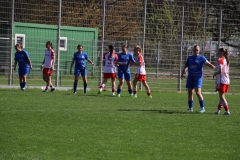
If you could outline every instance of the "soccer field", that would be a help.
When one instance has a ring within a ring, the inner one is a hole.
[[[186,112],[187,108],[187,93],[159,92],[152,92],[153,98],[148,98],[145,92],[139,92],[138,98],[131,98],[125,90],[122,94],[120,98],[112,97],[111,92],[106,91],[99,95],[94,90],[85,95],[79,90],[76,95],[69,91],[61,91],[57,90],[52,93],[44,93],[39,89],[28,89],[24,92],[17,89],[0,89],[0,160],[16,159],[33,160],[44,160],[99,159],[185,159],[224,159],[240,159],[240,150],[239,146],[240,142],[240,122],[239,95],[235,94],[230,94],[226,95],[229,104],[231,115],[227,116],[222,115],[224,109],[220,115],[212,114],[217,110],[218,98],[218,94],[204,94],[206,112],[203,114],[198,113],[200,108],[196,96],[194,96],[195,104],[193,113]]]

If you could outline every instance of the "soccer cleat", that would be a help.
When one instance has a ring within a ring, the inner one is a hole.
[[[134,96],[133,94],[133,98],[137,98],[137,97],[136,93]]]
[[[203,108],[198,112],[203,113],[205,112],[205,109]]]
[[[187,111],[189,112],[193,112],[193,108],[188,108]]]
[[[52,89],[51,87],[51,92],[55,91],[55,90],[54,86]]]
[[[101,94],[102,90],[100,90],[99,89],[98,94]]]
[[[152,98],[152,96],[150,95],[147,97]]]
[[[120,97],[120,94],[117,94],[117,97]]]
[[[47,92],[49,91],[45,89],[43,92]]]
[[[218,110],[213,114],[220,114],[220,111]]]
[[[112,92],[112,95],[115,96],[115,92]]]
[[[25,88],[21,88],[22,91],[25,91]]]
[[[222,115],[230,115],[230,113],[231,112],[227,111]]]
[[[72,93],[75,94],[76,94],[76,90],[75,92]]]

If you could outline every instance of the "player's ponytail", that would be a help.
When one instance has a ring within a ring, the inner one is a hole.
[[[114,46],[113,45],[109,45],[108,47],[109,49],[110,55],[109,53],[108,59],[112,57],[113,49],[114,51]]]
[[[219,51],[222,52],[223,52],[223,54],[227,62],[227,64],[228,66],[230,62],[229,58],[229,54],[228,50],[224,48],[220,48]]]

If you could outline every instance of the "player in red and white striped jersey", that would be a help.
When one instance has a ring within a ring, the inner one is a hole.
[[[56,89],[53,87],[52,81],[51,83],[51,78],[54,68],[54,61],[55,53],[53,49],[52,42],[48,41],[47,43],[46,41],[46,45],[45,56],[42,63],[41,67],[43,75],[43,79],[46,83],[46,87],[44,91],[44,92],[48,92],[48,88],[50,87],[52,92],[53,91]]]
[[[108,48],[109,48],[109,52],[105,53],[103,57],[103,63],[105,67],[104,68],[104,79],[102,83],[99,88],[99,94],[101,93],[105,86],[109,78],[111,78],[112,86],[112,94],[115,95],[116,87],[116,67],[115,65],[118,58],[118,56],[114,53],[113,49],[114,51],[114,47],[113,45],[109,45]]]
[[[216,75],[216,91],[220,92],[219,93],[219,96],[220,100],[218,105],[218,109],[215,113],[215,114],[219,114],[222,107],[222,106],[224,107],[226,112],[225,111],[224,115],[230,115],[230,113],[227,101],[225,97],[225,93],[227,93],[229,89],[230,80],[229,75],[229,63],[228,50],[224,48],[220,48],[218,54],[219,57],[217,70],[214,74],[215,77]]]
[[[151,94],[150,89],[146,81],[146,74],[144,58],[143,59],[142,51],[141,47],[138,45],[134,47],[134,56],[138,57],[136,59],[136,64],[140,66],[137,66],[137,72],[134,79],[133,83],[134,91],[133,89],[134,97],[137,97],[137,83],[138,81],[142,82],[142,83],[144,86],[147,92],[147,95],[151,98],[152,98]]]

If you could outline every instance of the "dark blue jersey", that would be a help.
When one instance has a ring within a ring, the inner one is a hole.
[[[188,68],[188,74],[196,76],[201,76],[203,73],[203,64],[208,61],[207,60],[204,56],[200,55],[196,56],[192,55],[189,55],[186,62],[185,66],[189,67]]]
[[[127,65],[119,65],[118,67],[118,71],[130,72],[130,61],[135,62],[133,55],[129,52],[125,54],[123,53],[119,53],[118,56],[118,62],[123,62]]]
[[[75,52],[77,53],[74,53],[72,60],[75,60],[75,70],[78,69],[85,69],[86,67],[86,60],[88,60],[88,57],[86,52],[82,52],[81,55],[79,52]]]
[[[30,66],[28,61],[29,57],[29,55],[25,50],[21,50],[23,51],[17,52],[16,51],[15,56],[14,60],[16,60],[18,62],[19,68],[29,68]]]

